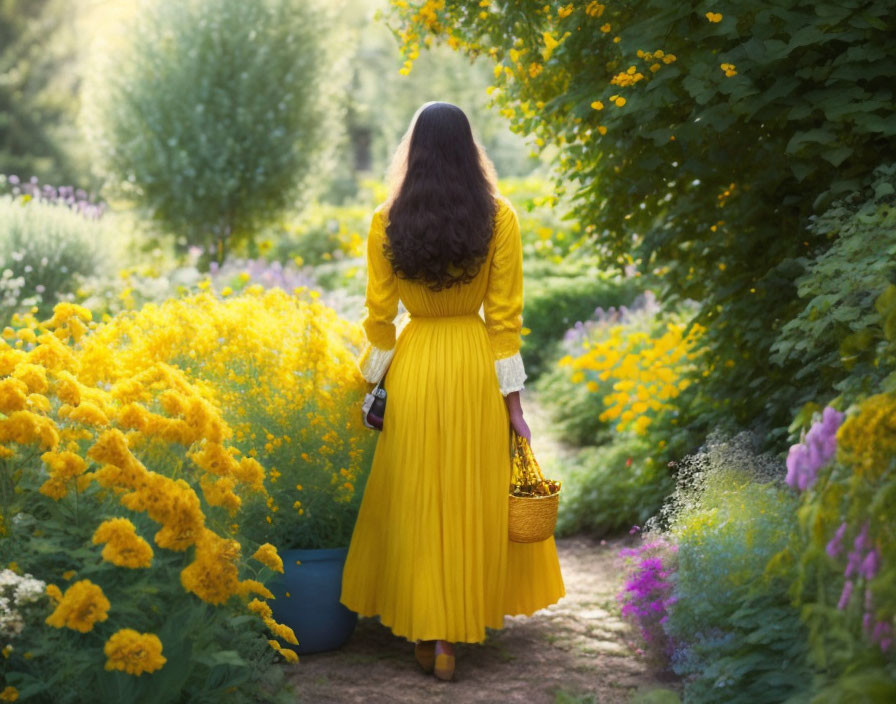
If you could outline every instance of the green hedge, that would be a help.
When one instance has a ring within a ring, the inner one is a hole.
[[[529,378],[536,378],[546,370],[556,352],[557,343],[562,339],[566,331],[578,321],[584,321],[591,318],[597,308],[618,307],[631,304],[640,292],[639,280],[634,278],[624,278],[602,272],[595,268],[580,270],[571,265],[553,265],[549,262],[543,261],[526,266],[526,276],[523,317],[524,324],[531,332],[524,337],[521,351]]]

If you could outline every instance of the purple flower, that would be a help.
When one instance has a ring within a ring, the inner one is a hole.
[[[629,532],[631,534],[635,534],[635,533],[640,531],[640,527],[636,525],[633,525]]]
[[[836,559],[842,551],[842,540],[847,528],[847,523],[844,521],[835,533],[831,540],[827,543],[826,550],[827,554],[831,557]]]
[[[844,576],[848,578],[859,574],[863,560],[862,554],[857,551],[850,551],[847,560],[847,565],[844,572]]]
[[[856,537],[854,543],[854,547],[857,552],[863,552],[871,548],[872,544],[868,536],[869,523],[867,520],[863,525],[859,533]]]
[[[880,555],[876,549],[872,549],[867,554],[859,569],[860,573],[866,580],[870,580],[874,578],[878,572],[880,565]]]
[[[666,658],[671,655],[672,646],[662,626],[667,621],[669,608],[675,601],[672,595],[671,568],[663,562],[671,545],[660,539],[642,543],[636,548],[619,550],[619,554],[626,558],[627,568],[623,587],[617,595],[617,600],[621,605],[621,614],[636,626],[644,643],[655,651],[661,651]],[[631,532],[640,531],[640,527],[634,526]]]
[[[821,419],[813,424],[805,437],[804,442],[791,446],[787,459],[787,471],[786,482],[792,487],[803,491],[810,487],[817,477],[818,471],[829,462],[836,452],[836,432],[843,420],[843,414],[829,406],[825,408]]]
[[[807,484],[806,478],[808,465],[808,448],[802,444],[792,445],[789,451],[786,463],[788,471],[786,477],[786,482],[793,488],[805,489]]]
[[[874,627],[871,638],[873,643],[878,643],[887,638],[892,638],[892,628],[889,623],[882,621],[878,621]]]
[[[822,423],[828,432],[835,432],[843,422],[845,415],[830,406],[827,406],[824,410],[822,416]]]
[[[845,609],[850,599],[852,592],[853,588],[853,584],[852,580],[847,580],[844,585],[838,605],[837,609],[841,610]]]

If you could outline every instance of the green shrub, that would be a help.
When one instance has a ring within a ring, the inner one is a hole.
[[[4,324],[14,312],[20,312],[36,305],[41,316],[48,316],[56,303],[74,293],[80,276],[91,275],[110,268],[108,249],[100,256],[103,227],[100,221],[89,220],[66,207],[4,196],[0,196],[0,264],[2,271],[0,282],[0,316]]]
[[[810,262],[804,274],[796,280],[799,296],[805,302],[803,310],[783,327],[773,347],[772,361],[779,365],[798,364],[799,368],[794,377],[802,388],[801,403],[823,398],[836,388],[852,399],[876,389],[886,372],[876,361],[878,345],[883,338],[883,318],[873,302],[896,276],[896,165],[880,166],[875,172],[876,179],[868,188],[834,204],[809,226],[814,238],[834,242],[829,248]]]
[[[316,266],[323,263],[346,258],[363,258],[365,251],[363,247],[369,230],[372,213],[376,204],[334,205],[315,201],[298,215],[285,219],[273,226],[266,228],[263,233],[264,256],[281,262],[298,258],[306,265]]]
[[[284,0],[166,0],[145,5],[121,50],[108,53],[106,66],[96,72],[85,99],[92,141],[100,156],[103,172],[114,189],[129,198],[169,230],[214,254],[219,263],[233,242],[252,238],[259,227],[297,201],[310,184],[310,174],[319,175],[322,150],[334,140],[323,139],[333,121],[331,91],[338,87],[335,75],[328,82],[332,41],[326,42],[328,21],[321,3]]]
[[[553,430],[561,440],[576,447],[595,446],[605,444],[613,439],[613,433],[608,422],[600,420],[599,416],[604,410],[603,398],[589,390],[586,385],[571,382],[569,370],[556,364],[551,364],[536,380],[534,385],[540,400],[547,408],[551,417]]]
[[[656,512],[674,485],[664,465],[651,453],[651,449],[644,440],[629,433],[618,437],[606,446],[582,448],[571,462],[573,469],[566,475],[557,523],[558,535],[570,535],[584,530],[596,534],[609,534],[643,524]]]
[[[755,455],[756,439],[743,435],[728,439],[714,434],[702,450],[681,463],[676,491],[659,515],[649,523],[649,530],[665,524],[667,536],[678,546],[672,605],[664,628],[674,644],[672,667],[684,680],[684,702],[740,702],[744,704],[781,702],[805,689],[811,671],[807,662],[807,634],[798,610],[790,604],[787,578],[764,575],[769,560],[788,543],[796,527],[794,496],[782,482],[783,463],[768,455]]]
[[[576,323],[590,319],[597,309],[630,305],[640,292],[639,281],[606,274],[595,267],[576,270],[570,263],[565,267],[543,263],[536,267],[527,267],[523,316],[524,324],[531,332],[523,338],[522,354],[528,376],[535,378],[546,370],[552,355],[556,354],[557,343],[563,338],[564,333]],[[552,272],[538,276],[540,266]]]

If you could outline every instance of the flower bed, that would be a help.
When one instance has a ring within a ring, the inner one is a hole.
[[[116,370],[114,378],[98,384],[88,310],[62,303],[46,324],[23,321],[17,329],[6,328],[0,354],[0,509],[2,513],[0,560],[9,567],[2,577],[6,596],[14,606],[4,619],[2,672],[10,697],[35,697],[60,702],[83,701],[83,692],[91,692],[96,701],[166,701],[181,695],[250,700],[261,688],[274,696],[284,683],[274,668],[274,649],[293,661],[295,654],[282,648],[278,639],[294,642],[294,633],[270,619],[255,596],[270,596],[264,584],[278,567],[273,546],[258,545],[239,531],[242,501],[264,491],[265,469],[231,442],[234,432],[204,384],[164,361],[148,358],[139,368],[125,364],[114,348],[106,349],[107,364]],[[213,447],[232,460],[218,465],[199,460]]]

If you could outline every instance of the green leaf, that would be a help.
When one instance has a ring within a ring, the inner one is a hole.
[[[224,650],[193,656],[195,661],[206,665],[210,667],[223,666],[221,665],[236,667],[247,667],[248,663],[234,650]]]
[[[788,53],[794,49],[816,43],[825,37],[825,33],[814,25],[809,25],[796,31],[792,36],[788,45]]]
[[[840,166],[847,158],[853,154],[853,149],[846,146],[842,146],[820,152],[822,157],[836,167]]]
[[[801,147],[805,144],[812,143],[828,144],[834,142],[836,135],[830,128],[816,128],[808,130],[796,132],[788,142],[785,149],[786,153],[791,154],[798,152]]]

